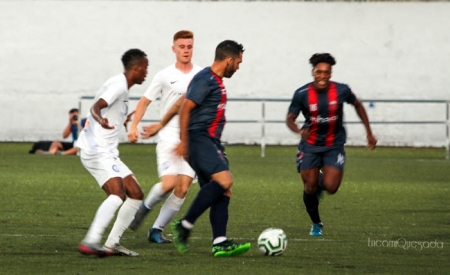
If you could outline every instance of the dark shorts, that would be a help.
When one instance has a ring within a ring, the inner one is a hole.
[[[36,150],[39,150],[48,151],[53,141],[38,141],[33,144],[32,148],[29,152],[30,154],[34,154]],[[64,152],[65,151],[70,149],[73,148],[73,143],[71,142],[59,142],[62,144]]]
[[[207,132],[189,132],[189,157],[188,161],[190,165],[196,173],[201,187],[210,181],[213,174],[220,172],[229,170],[228,162],[224,151],[224,147],[219,143],[221,142],[208,136]]]
[[[73,148],[73,143],[71,142],[61,142],[62,146],[63,146],[63,150],[65,151]]]
[[[317,152],[313,153],[301,151],[302,150],[298,149],[296,162],[297,170],[300,173],[301,170],[305,170],[315,168],[321,168],[325,166],[332,166],[337,168],[342,171],[344,170],[345,158],[345,153],[344,146],[340,148],[332,148],[326,151],[322,152]]]

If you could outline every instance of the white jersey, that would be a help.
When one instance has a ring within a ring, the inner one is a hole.
[[[188,85],[192,79],[202,68],[194,64],[193,67],[189,73],[184,73],[175,67],[175,63],[158,72],[155,76],[150,85],[143,95],[148,99],[154,102],[159,96],[161,101],[160,110],[161,119],[170,108],[182,95],[186,93]],[[161,140],[179,141],[179,118],[176,114],[165,127],[159,131],[158,135]]]
[[[108,106],[100,111],[103,118],[107,118],[110,126],[114,126],[114,129],[105,129],[95,120],[90,112],[88,114],[85,126],[81,132],[76,145],[88,155],[96,155],[106,153],[114,156],[118,156],[119,132],[125,120],[128,113],[128,85],[124,73],[110,78],[106,81],[97,93],[94,100],[95,103],[101,98],[107,102]]]

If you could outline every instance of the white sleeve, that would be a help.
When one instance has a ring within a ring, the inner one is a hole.
[[[122,86],[120,83],[116,82],[117,83],[111,83],[99,98],[100,98],[106,101],[108,105],[109,106],[110,106],[126,91]]]
[[[145,92],[143,96],[152,101],[155,101],[158,97],[162,91],[162,89],[163,81],[160,75],[160,73],[157,73],[152,80],[151,84],[150,85]]]

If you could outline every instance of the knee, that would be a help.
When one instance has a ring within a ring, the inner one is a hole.
[[[134,190],[131,192],[130,192],[127,194],[129,198],[137,200],[143,200],[144,196],[144,193],[140,189],[138,190]]]
[[[308,194],[315,194],[317,191],[317,185],[315,184],[309,184],[305,183],[304,186],[304,191]]]
[[[338,190],[340,188],[336,187],[331,187],[333,188],[327,188],[326,191],[330,194],[335,194]]]
[[[224,189],[230,190],[233,184],[233,180],[231,179],[227,180],[225,180],[219,183]]]
[[[185,198],[189,188],[189,186],[179,185],[174,189],[174,194],[179,198]]]
[[[340,182],[334,182],[330,184],[328,184],[325,182],[324,181],[324,186],[326,191],[330,194],[334,194],[338,191],[340,184]]]

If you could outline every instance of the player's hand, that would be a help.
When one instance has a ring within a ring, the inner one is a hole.
[[[114,126],[110,126],[109,123],[108,119],[106,118],[102,118],[99,123],[100,124],[102,128],[108,129],[112,129],[116,128]]]
[[[143,132],[141,132],[141,136],[143,139],[147,139],[154,136],[155,135],[164,127],[160,124],[162,123],[156,123],[148,126],[144,126],[143,128]]]
[[[376,146],[377,142],[377,139],[371,134],[367,135],[368,146],[367,144],[367,146],[369,150],[374,150]]]
[[[182,157],[187,160],[188,156],[188,151],[187,144],[184,142],[180,142],[175,148],[174,150],[175,154],[176,154]]]
[[[135,127],[130,129],[127,135],[128,141],[133,143],[138,141],[138,131],[137,127]]]
[[[301,137],[301,140],[306,141],[308,138],[310,134],[310,129],[309,127],[305,127],[301,129],[299,133]]]

